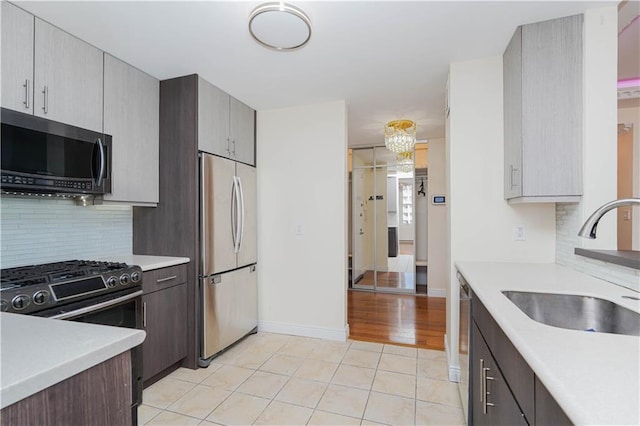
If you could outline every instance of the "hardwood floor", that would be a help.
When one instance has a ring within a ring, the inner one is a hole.
[[[440,350],[444,350],[444,337],[446,326],[446,299],[421,296],[378,293],[348,290],[348,319],[351,339],[383,343],[392,343],[407,346]]]
[[[377,279],[377,286],[382,287],[406,289],[413,289],[415,285],[414,273],[376,271]],[[361,279],[357,282],[357,285],[373,287],[374,281],[374,271],[367,270],[363,275]]]

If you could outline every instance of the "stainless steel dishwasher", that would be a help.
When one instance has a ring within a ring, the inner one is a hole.
[[[469,379],[470,331],[471,317],[470,313],[472,293],[467,282],[463,276],[458,271],[457,276],[459,284],[459,326],[458,359],[460,371],[459,391],[462,403],[465,420],[468,424]]]

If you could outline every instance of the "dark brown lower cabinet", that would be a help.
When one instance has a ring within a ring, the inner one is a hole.
[[[0,425],[28,425],[47,426],[61,425],[132,426],[131,396],[131,364],[130,351],[121,354],[7,407],[0,412]]]
[[[472,386],[472,425],[505,425],[509,426],[528,425],[526,420],[507,384],[496,362],[475,323],[472,323],[471,336],[471,342],[473,350],[471,363],[473,372]]]
[[[471,359],[469,367],[470,391],[469,425],[551,425],[556,426],[573,424],[569,419],[526,362],[479,299],[472,292],[471,303],[472,324],[471,329]]]
[[[143,307],[143,324],[147,335],[142,347],[143,355],[143,381],[146,382],[187,356],[187,285],[185,283],[142,295]]]
[[[535,411],[536,424],[541,425],[548,425],[559,426],[572,425],[572,423],[542,383],[536,378],[535,383],[536,406]]]

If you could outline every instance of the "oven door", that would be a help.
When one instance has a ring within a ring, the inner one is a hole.
[[[103,325],[142,329],[142,303],[141,299],[142,291],[139,287],[124,290],[91,299],[81,301],[39,312],[32,314],[39,316],[55,319],[61,319]],[[142,403],[142,346],[133,347],[131,354],[132,368],[132,410],[134,414],[134,420],[137,412],[137,406]]]

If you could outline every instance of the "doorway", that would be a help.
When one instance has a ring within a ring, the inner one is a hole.
[[[633,150],[634,129],[633,124],[619,124],[618,127],[617,192],[617,198],[620,199],[633,197],[633,175],[634,161]],[[634,223],[633,210],[632,206],[624,206],[617,209],[617,250],[633,250],[633,231]]]
[[[401,170],[396,163],[396,156],[383,147],[351,149],[350,198],[350,231],[349,285],[352,289],[382,292],[407,293],[416,293],[415,244],[415,185],[413,168]]]

